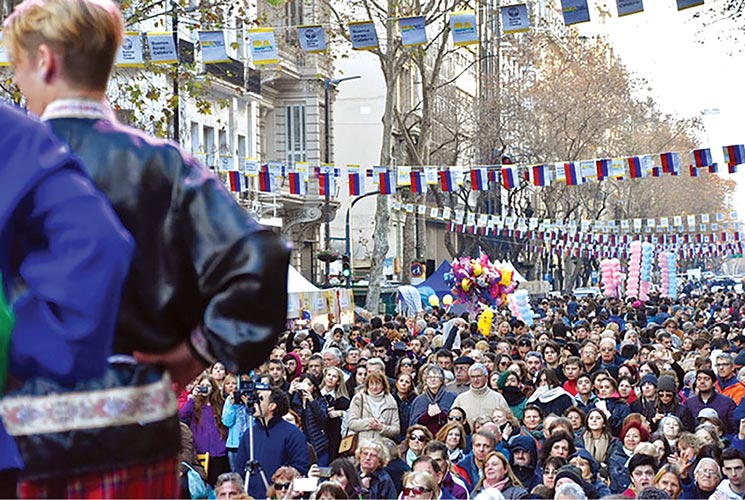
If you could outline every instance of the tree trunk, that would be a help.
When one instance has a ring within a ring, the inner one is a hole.
[[[368,292],[366,299],[366,309],[375,314],[378,312],[385,260],[389,251],[388,236],[390,217],[388,205],[388,195],[378,195],[376,203],[375,224],[373,239],[373,252],[370,271]],[[394,62],[382,60],[381,65],[386,83],[385,109],[382,119],[383,124],[382,141],[380,156],[380,165],[389,166],[391,162],[391,149],[394,115],[394,110],[396,83],[399,69],[392,67]]]
[[[417,259],[416,250],[416,212],[412,213],[406,213],[402,231],[402,252],[401,275],[400,279],[402,283],[407,285],[411,283],[411,264]]]

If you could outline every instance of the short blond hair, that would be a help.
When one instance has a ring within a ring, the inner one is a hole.
[[[68,83],[92,90],[105,90],[108,82],[118,49],[123,40],[124,28],[123,20],[118,8],[111,0],[26,0],[17,6],[14,11],[4,22],[3,39],[11,60],[16,60],[22,51],[34,60],[39,46],[46,45],[62,58],[61,73]]]

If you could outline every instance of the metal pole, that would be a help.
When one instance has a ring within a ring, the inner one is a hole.
[[[324,114],[325,118],[324,129],[324,163],[330,164],[330,112],[329,108],[330,104],[329,91],[330,83],[330,79],[324,79],[324,101],[325,105]],[[326,251],[330,251],[330,225],[331,221],[330,200],[330,174],[329,176],[329,182],[326,183],[324,207],[325,211],[325,247]],[[330,261],[327,260],[325,264],[325,284],[329,285],[330,265]]]
[[[374,191],[376,192],[367,193],[352,200],[350,205],[347,209],[345,216],[345,253],[349,256],[350,270],[350,275],[346,281],[346,287],[351,289],[351,282],[354,268],[353,261],[353,257],[351,249],[351,225],[350,218],[351,210],[357,202],[364,198],[369,196],[378,195],[380,191]]]
[[[179,90],[178,76],[179,70],[179,39],[178,35],[179,19],[177,8],[179,3],[175,0],[171,0],[172,12],[172,21],[173,37],[177,58],[172,85],[174,98],[173,101],[173,139],[175,142],[180,144],[180,113]]]

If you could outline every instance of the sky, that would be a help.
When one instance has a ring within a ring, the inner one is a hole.
[[[729,20],[703,26],[714,19],[709,11],[724,4],[724,0],[707,0],[704,6],[677,11],[675,0],[644,0],[644,12],[618,18],[614,0],[591,0],[591,21],[578,26],[584,35],[605,34],[625,64],[636,76],[643,77],[648,83],[648,91],[663,111],[682,118],[702,116],[705,131],[701,134],[699,147],[710,147],[715,161],[723,161],[722,146],[745,143],[745,93],[742,89],[745,74],[745,32],[740,37],[740,49],[736,40],[726,36],[736,30]],[[721,174],[738,182],[733,203],[740,219],[745,221],[745,167],[740,167],[741,171],[736,174]],[[605,6],[612,15],[601,22],[597,6]]]

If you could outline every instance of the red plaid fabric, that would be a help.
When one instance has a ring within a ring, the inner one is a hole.
[[[35,481],[20,481],[18,488],[18,498],[36,498],[40,499],[55,498],[102,499],[147,498],[179,498],[178,462],[173,458],[151,464],[134,466],[101,473],[93,473],[76,476]]]

